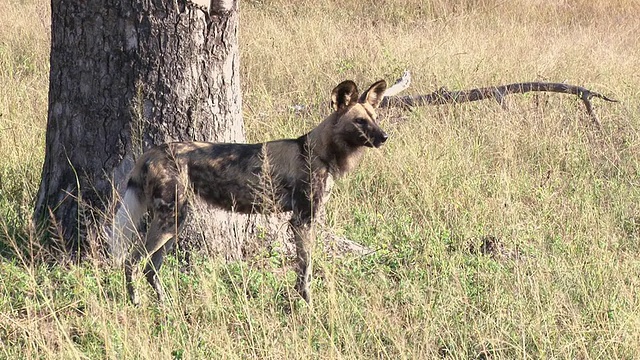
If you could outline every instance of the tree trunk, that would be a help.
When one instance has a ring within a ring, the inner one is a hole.
[[[80,1],[52,0],[52,29],[49,101],[45,161],[34,213],[35,223],[49,230],[53,239],[60,239],[67,250],[76,253],[96,244],[105,223],[113,213],[113,199],[124,187],[128,173],[137,157],[145,150],[162,142],[187,140],[236,142],[244,141],[239,78],[237,34],[239,26],[236,2],[221,1],[210,13],[185,1],[143,0],[134,1],[96,0]]]

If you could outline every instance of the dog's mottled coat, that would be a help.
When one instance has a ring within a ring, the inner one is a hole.
[[[159,299],[163,300],[163,291],[157,275],[165,254],[172,246],[184,220],[190,194],[194,194],[214,206],[241,213],[292,212],[290,225],[294,233],[297,257],[297,290],[306,301],[310,301],[311,251],[311,233],[314,217],[323,204],[327,182],[351,171],[360,162],[364,147],[380,147],[387,139],[387,134],[378,126],[375,109],[382,99],[387,84],[382,80],[373,84],[359,98],[356,85],[351,81],[343,81],[332,91],[332,106],[334,111],[312,131],[296,139],[288,139],[256,144],[243,144],[188,142],[169,143],[148,150],[136,163],[129,179],[122,204],[115,217],[110,242],[113,257],[124,262],[127,287],[131,301],[136,304],[139,300],[133,284],[133,271],[143,256],[150,256],[150,261],[145,268],[146,278],[156,291]],[[152,215],[145,243],[133,240],[141,218],[148,209]],[[131,254],[127,255],[133,241]]]

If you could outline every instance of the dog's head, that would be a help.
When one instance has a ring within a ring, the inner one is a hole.
[[[357,86],[353,81],[348,80],[341,83],[334,88],[332,92],[332,106],[336,113],[334,132],[334,136],[338,136],[348,145],[354,147],[366,146],[371,147],[379,147],[387,141],[388,137],[386,132],[381,129],[377,123],[377,115],[375,110],[381,102],[387,85],[384,80],[377,81],[368,88],[363,94],[359,96]]]

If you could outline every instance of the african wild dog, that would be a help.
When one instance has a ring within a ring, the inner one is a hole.
[[[245,144],[186,142],[169,143],[150,149],[138,159],[130,176],[122,204],[115,217],[110,242],[112,254],[118,261],[125,261],[125,276],[130,300],[137,305],[139,301],[132,279],[134,270],[143,256],[151,256],[143,272],[162,302],[163,292],[157,274],[165,254],[173,246],[176,229],[180,229],[188,204],[188,190],[215,206],[240,213],[267,212],[273,208],[260,201],[266,191],[262,178],[268,176],[272,185],[271,193],[278,211],[292,211],[290,225],[293,230],[297,256],[296,266],[297,274],[296,289],[305,301],[310,302],[311,252],[311,230],[316,213],[323,204],[327,182],[352,170],[358,163],[365,147],[380,147],[389,137],[377,124],[375,109],[382,100],[386,85],[383,79],[371,85],[359,98],[356,84],[350,80],[342,82],[332,90],[332,106],[334,111],[312,131],[296,139],[288,139],[256,144]],[[152,218],[148,228],[145,244],[133,240],[142,216],[147,210],[151,210]],[[132,251],[127,257],[128,249],[133,242]]]

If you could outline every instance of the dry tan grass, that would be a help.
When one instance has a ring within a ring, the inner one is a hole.
[[[20,218],[26,217],[31,211],[31,199],[39,183],[40,169],[42,165],[47,109],[49,37],[49,9],[47,4],[40,4],[4,1],[0,5],[1,18],[0,25],[0,155],[2,163],[0,167],[0,208],[12,207],[11,211],[0,212],[7,222],[26,224]]]
[[[162,270],[173,301],[163,308],[149,301],[139,310],[126,305],[120,276],[87,264],[70,270],[35,268],[2,260],[0,270],[0,357],[89,358],[436,358],[635,358],[640,351],[640,250],[639,165],[640,34],[639,1],[480,1],[404,1],[319,2],[241,1],[241,52],[245,115],[249,138],[258,141],[297,135],[309,129],[328,112],[328,93],[337,82],[349,78],[363,85],[383,77],[392,82],[405,68],[413,71],[412,93],[428,93],[442,86],[459,89],[524,81],[564,81],[593,89],[622,101],[614,105],[593,100],[604,127],[594,129],[578,99],[558,94],[511,96],[507,112],[492,102],[422,108],[410,113],[389,112],[381,121],[392,137],[382,149],[369,152],[359,172],[339,182],[329,206],[329,219],[335,230],[379,250],[374,256],[356,259],[332,259],[319,255],[314,308],[289,300],[292,277],[283,259],[266,254],[259,265],[201,261],[190,275],[181,273],[176,263]],[[0,2],[0,192],[0,211],[19,231],[36,190],[44,148],[47,82],[48,8],[34,1]],[[297,114],[289,108],[297,104],[310,105],[310,114]],[[496,250],[483,255],[487,240],[495,238]]]

